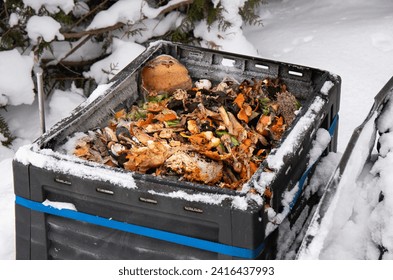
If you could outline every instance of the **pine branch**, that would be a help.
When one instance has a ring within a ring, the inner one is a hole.
[[[126,24],[123,23],[115,23],[117,24],[108,27],[95,29],[91,30],[84,31],[78,32],[66,33],[62,33],[62,34],[66,40],[69,39],[77,39],[87,35],[98,35],[111,31],[121,28]]]
[[[184,0],[181,2],[177,2],[179,3],[172,4],[160,11],[159,15],[162,15],[174,10],[175,10],[183,6],[193,4],[194,0]],[[169,1],[168,5],[170,3]]]
[[[75,27],[77,26],[86,19],[86,18],[95,13],[105,5],[108,1],[109,0],[105,0],[93,9],[88,12],[88,13],[83,16],[70,27],[69,30],[71,30]]]

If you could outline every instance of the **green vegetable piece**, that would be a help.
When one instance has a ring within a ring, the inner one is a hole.
[[[167,121],[165,122],[169,127],[178,125],[180,122],[181,121],[177,119],[175,120]]]

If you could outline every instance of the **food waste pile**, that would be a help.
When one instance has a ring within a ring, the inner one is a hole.
[[[139,101],[130,108],[116,111],[106,127],[92,131],[76,141],[73,153],[80,158],[132,171],[160,176],[176,176],[182,180],[220,187],[239,190],[253,175],[272,149],[277,145],[283,134],[293,122],[300,104],[295,97],[279,79],[258,77],[238,83],[229,79],[212,86],[212,81],[204,79],[193,83],[186,68],[172,56],[163,55],[151,60],[141,71],[141,90],[145,99]]]

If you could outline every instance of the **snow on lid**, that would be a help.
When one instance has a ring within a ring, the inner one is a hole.
[[[63,202],[51,201],[47,199],[41,203],[45,206],[50,206],[52,207],[60,210],[65,209],[76,211],[78,211],[77,210],[74,204],[65,202]]]
[[[110,82],[112,83],[98,85],[98,86],[90,95],[86,100],[86,101],[82,103],[82,106],[86,106],[90,104],[95,100],[101,96],[103,96],[106,92],[114,83],[115,82]]]
[[[377,127],[380,132],[385,133],[385,132],[390,130],[391,132],[393,129],[393,105],[392,96],[391,98],[385,106],[382,112],[377,121]]]
[[[322,94],[327,95],[328,95],[328,94],[330,90],[334,85],[335,84],[331,81],[325,81],[325,82],[322,87],[320,91]]]
[[[104,181],[126,188],[137,188],[133,177],[131,173],[117,172],[108,168],[102,168],[102,165],[97,163],[90,163],[87,165],[85,160],[80,159],[74,156],[66,155],[55,152],[49,149],[44,149],[40,150],[37,144],[29,144],[31,145],[26,145],[19,148],[15,155],[15,160],[25,165],[30,164],[37,167],[62,173],[68,174],[87,179]]]
[[[49,16],[37,16],[35,15],[30,18],[27,23],[26,28],[27,33],[28,31],[28,36],[32,41],[35,45],[38,41],[38,38],[42,38],[45,42],[50,42],[55,39],[56,36],[58,40],[64,40],[64,36],[60,32],[61,25],[56,20]]]
[[[34,84],[31,75],[33,64],[33,57],[21,55],[15,48],[14,50],[0,52],[0,96],[1,94],[0,103],[2,106],[7,105],[11,105],[15,106],[23,104],[32,104],[34,100]]]
[[[284,164],[284,157],[289,154],[294,152],[294,148],[298,148],[297,147],[303,139],[301,139],[302,133],[309,129],[313,125],[315,121],[315,117],[322,108],[325,102],[321,97],[317,96],[312,103],[305,114],[299,120],[292,129],[289,134],[279,147],[279,148],[273,149],[274,153],[271,154],[266,158],[269,168],[276,170],[280,169]]]
[[[23,2],[25,6],[29,6],[34,9],[37,14],[43,5],[48,12],[52,14],[57,13],[61,10],[66,14],[67,14],[73,9],[74,5],[74,0],[23,0]]]

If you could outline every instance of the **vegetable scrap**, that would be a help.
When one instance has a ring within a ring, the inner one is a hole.
[[[283,134],[293,122],[300,104],[295,97],[280,80],[272,78],[245,80],[239,84],[230,80],[223,81],[212,87],[212,81],[204,79],[195,82],[193,87],[186,68],[175,59],[166,55],[150,61],[142,71],[142,88],[145,92],[146,100],[135,104],[130,109],[124,109],[117,111],[106,127],[98,129],[77,141],[74,153],[78,157],[131,171],[162,176],[176,176],[184,180],[224,188],[240,190],[256,171],[272,149],[277,145]]]

